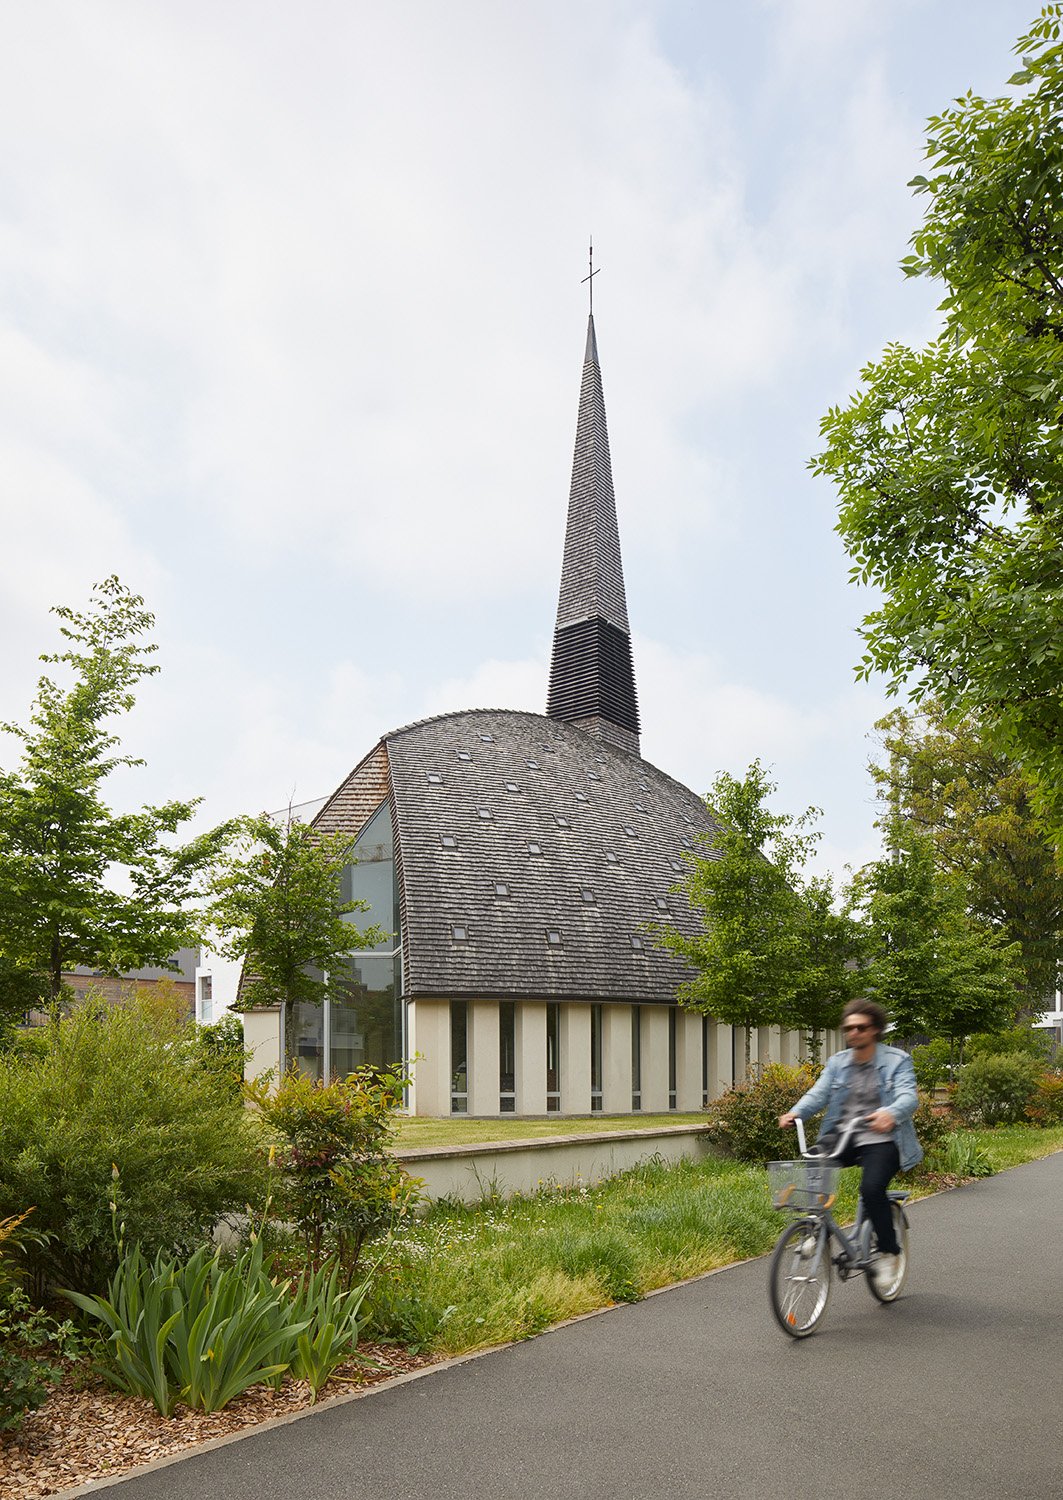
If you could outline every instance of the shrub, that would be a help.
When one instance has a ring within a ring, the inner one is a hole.
[[[924,1045],[918,1045],[913,1048],[911,1054],[917,1082],[920,1089],[930,1091],[947,1081],[951,1075],[950,1061],[951,1057],[951,1050],[948,1042],[942,1039],[936,1039]]]
[[[920,1095],[919,1102],[912,1121],[916,1134],[925,1153],[929,1156],[938,1144],[946,1140],[955,1131],[956,1123],[951,1105],[945,1107],[933,1103],[924,1095]]]
[[[1048,1063],[1055,1051],[1055,1043],[1050,1033],[1042,1028],[1020,1024],[1000,1033],[982,1033],[971,1036],[965,1046],[965,1055],[970,1061],[977,1057],[1019,1054],[1032,1057],[1043,1063]]]
[[[708,1133],[712,1141],[737,1160],[763,1163],[770,1160],[790,1158],[797,1152],[793,1132],[780,1129],[778,1121],[812,1085],[821,1070],[807,1063],[794,1067],[770,1062],[710,1104]],[[809,1130],[809,1138],[814,1140],[815,1126]]]
[[[930,1170],[950,1176],[966,1178],[982,1178],[995,1174],[995,1169],[988,1154],[973,1135],[960,1131],[952,1134],[936,1145],[928,1155],[927,1164]]]
[[[1039,1079],[1036,1092],[1026,1108],[1026,1117],[1031,1123],[1041,1126],[1047,1126],[1063,1122],[1063,1074],[1056,1072],[1044,1072]]]
[[[197,1027],[195,1035],[197,1050],[203,1066],[223,1079],[234,1096],[242,1096],[245,1063],[249,1055],[245,1046],[243,1022],[241,1016],[228,1011],[218,1022]]]
[[[1023,1120],[1027,1107],[1034,1101],[1043,1069],[1034,1057],[1018,1052],[1009,1054],[977,1056],[960,1071],[955,1097],[955,1105],[959,1114],[970,1123],[990,1126]]]
[[[275,1204],[280,1217],[298,1225],[310,1257],[316,1262],[327,1246],[332,1246],[349,1275],[353,1272],[366,1239],[390,1220],[405,1213],[418,1197],[416,1182],[404,1172],[389,1152],[396,1110],[401,1106],[405,1077],[399,1070],[383,1071],[365,1067],[327,1086],[293,1069],[284,1075],[274,1093],[267,1082],[254,1081],[245,1087],[280,1149],[272,1153],[279,1175]]]
[[[33,1227],[41,1238],[26,1245],[26,1257],[38,1297],[50,1281],[79,1290],[101,1288],[116,1266],[117,1250],[110,1215],[113,1164],[121,1170],[123,1216],[128,1240],[141,1242],[147,1252],[192,1248],[210,1232],[219,1216],[260,1197],[264,1177],[253,1118],[220,1078],[198,1064],[193,1023],[168,1010],[134,1000],[110,1007],[89,1001],[47,1025],[45,1051],[39,1056],[0,1055],[0,1216],[35,1205]]]
[[[27,1357],[27,1348],[39,1348],[48,1343],[58,1343],[69,1326],[60,1327],[40,1311],[32,1308],[18,1284],[20,1269],[11,1253],[23,1250],[30,1236],[24,1226],[29,1212],[0,1221],[0,1434],[14,1430],[27,1412],[36,1409],[46,1400],[50,1385],[60,1373],[56,1367],[38,1358]]]

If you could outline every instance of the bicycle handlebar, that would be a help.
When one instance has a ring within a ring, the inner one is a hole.
[[[807,1147],[803,1120],[796,1116],[794,1121],[796,1128],[800,1155],[805,1158],[814,1159],[822,1156],[826,1159],[831,1156],[837,1156],[843,1152],[851,1137],[858,1127],[867,1123],[867,1119],[863,1117],[857,1117],[847,1123],[839,1139],[830,1153],[822,1153]]]

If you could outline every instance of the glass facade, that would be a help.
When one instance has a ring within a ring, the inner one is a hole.
[[[602,1086],[603,1068],[602,1043],[602,1004],[593,1004],[591,1010],[591,1112],[600,1112],[603,1107],[603,1090]]]
[[[468,1113],[468,1007],[465,1001],[452,1001],[450,1005],[451,1053],[451,1113]]]
[[[401,992],[401,947],[399,904],[390,806],[384,801],[367,824],[354,848],[354,860],[343,872],[340,883],[340,899],[367,902],[368,910],[347,913],[343,919],[360,933],[375,925],[385,930],[383,940],[371,948],[353,951],[342,971],[330,974],[330,994],[322,1005],[296,1004],[288,1018],[286,1044],[290,1061],[311,1077],[324,1081],[344,1076],[365,1064],[383,1068],[402,1060],[405,1052]]]
[[[560,1003],[551,1002],[546,1005],[546,1071],[547,1077],[546,1106],[548,1112],[559,1112],[561,1107],[561,1042]]]
[[[631,1049],[632,1071],[632,1111],[641,1111],[642,1070],[641,1063],[641,1007],[634,1004],[631,1008]]]
[[[516,1104],[515,1085],[516,1058],[515,1035],[515,1002],[501,1002],[499,1008],[499,1082],[500,1092],[499,1103],[500,1113],[514,1113]]]

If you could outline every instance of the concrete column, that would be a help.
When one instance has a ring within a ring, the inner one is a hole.
[[[546,1115],[546,1002],[517,1002],[515,1009],[515,1050],[516,1054],[515,1111],[517,1115]]]
[[[781,1057],[781,1028],[777,1025],[759,1028],[760,1043],[758,1048],[760,1065],[764,1066],[770,1062],[778,1062]]]
[[[703,1085],[703,1072],[702,1037],[704,1024],[713,1024],[701,1015],[680,1006],[677,1011],[676,1024],[676,1062],[677,1110],[681,1112],[692,1112],[702,1109]]]
[[[479,1000],[468,1002],[468,1035],[467,1042],[469,1066],[468,1077],[469,1098],[468,1111],[471,1116],[498,1116],[500,1112],[500,1054],[499,1005],[497,1001]]]
[[[787,1029],[779,1028],[779,1034],[778,1051],[776,1060],[787,1066],[796,1064],[798,1056],[799,1033]]]
[[[719,1023],[709,1016],[709,1081],[710,1099],[715,1098],[728,1091],[733,1085],[733,1052],[735,1031],[730,1025]]]
[[[641,1041],[641,1108],[643,1113],[667,1113],[669,1100],[669,1007],[665,1005],[648,1004],[641,1007],[642,1028]]]
[[[561,1113],[582,1115],[591,1113],[591,1008],[589,1004],[563,1003],[560,1012],[560,1069]]]
[[[450,1114],[451,1059],[450,1054],[450,1001],[421,999],[408,1003],[409,1042],[413,1082],[410,1094],[411,1114],[446,1118]]]
[[[632,1090],[631,1005],[606,1003],[602,1007],[602,1068],[603,1114],[631,1114]]]
[[[251,1053],[245,1064],[245,1076],[249,1081],[271,1071],[278,1080],[283,1070],[283,1050],[281,1030],[282,1008],[278,1005],[250,1010],[242,1014],[245,1050]]]

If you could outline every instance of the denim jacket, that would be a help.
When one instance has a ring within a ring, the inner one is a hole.
[[[916,1165],[923,1157],[923,1151],[916,1136],[912,1120],[918,1101],[914,1068],[909,1054],[901,1049],[877,1043],[874,1056],[881,1092],[881,1107],[888,1109],[896,1121],[894,1138],[898,1148],[901,1169],[906,1170]],[[850,1048],[830,1057],[820,1077],[795,1105],[792,1112],[803,1120],[826,1110],[820,1135],[841,1124],[849,1081],[849,1070],[853,1055]]]

